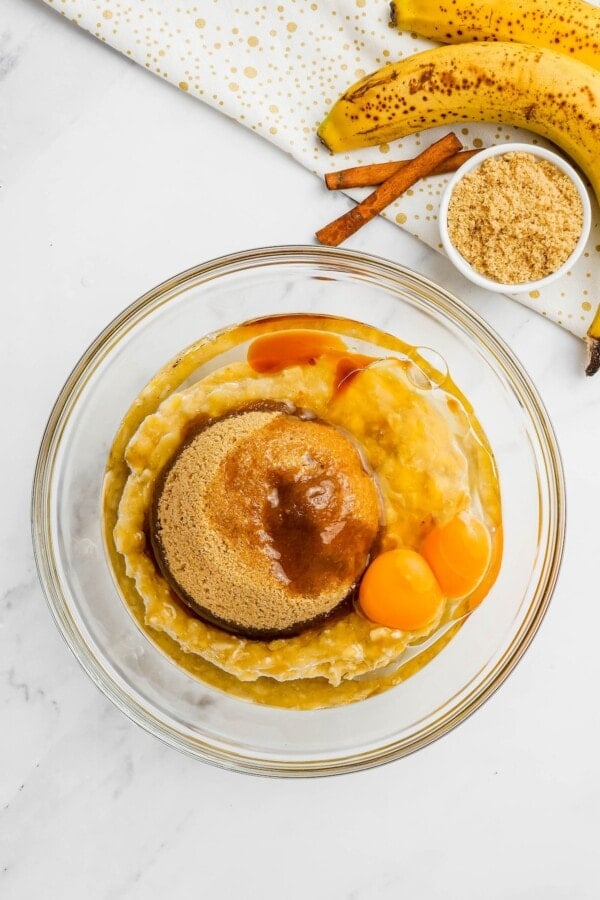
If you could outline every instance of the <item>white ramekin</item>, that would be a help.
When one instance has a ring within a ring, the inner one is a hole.
[[[447,256],[461,273],[475,284],[495,292],[513,293],[529,291],[540,288],[557,279],[571,269],[583,250],[589,235],[591,224],[591,207],[588,192],[581,178],[570,163],[553,151],[532,144],[511,142],[490,147],[478,153],[461,166],[450,178],[441,200],[439,216],[439,227],[442,244]],[[527,152],[540,159],[548,160],[569,177],[575,186],[581,199],[583,210],[583,222],[580,237],[573,251],[561,266],[547,276],[534,281],[508,284],[499,282],[487,277],[475,269],[462,255],[451,241],[448,230],[448,211],[451,198],[456,187],[466,174],[474,170],[489,158],[503,155],[510,152]]]

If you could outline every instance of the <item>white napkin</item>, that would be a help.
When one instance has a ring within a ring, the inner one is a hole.
[[[221,111],[274,143],[321,177],[327,171],[365,163],[411,157],[449,129],[434,129],[376,148],[332,156],[316,139],[316,128],[340,94],[361,77],[391,61],[434,45],[408,33],[399,33],[389,25],[389,0],[250,0],[197,0],[196,6],[182,0],[44,0],[57,11],[156,74]],[[593,197],[593,227],[585,252],[571,272],[541,291],[511,296],[579,336],[584,336],[598,303],[597,283],[600,278],[600,215]],[[385,216],[440,251],[436,221],[440,196],[447,178],[427,178],[388,208]],[[491,125],[471,125],[455,128],[466,149],[511,140],[545,143],[527,131]],[[353,191],[352,196],[359,200],[366,191]],[[315,230],[327,223],[315,220]]]

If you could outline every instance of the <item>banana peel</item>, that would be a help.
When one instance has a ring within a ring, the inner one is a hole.
[[[477,41],[463,44],[442,46],[424,51],[387,65],[352,85],[335,103],[317,129],[318,138],[333,152],[346,151],[393,141],[434,126],[448,126],[470,122],[491,122],[523,127],[556,143],[582,168],[600,201],[600,71],[555,51],[518,43]]]
[[[554,50],[506,41],[473,41],[466,43],[443,46],[421,52],[386,66],[352,85],[335,103],[317,130],[318,137],[333,152],[346,151],[393,141],[431,127],[466,122],[494,122],[520,126],[544,136],[561,147],[585,172],[600,203],[600,71]],[[587,374],[592,375],[600,370],[600,307],[587,334],[588,353]]]
[[[585,0],[479,0],[452,0],[451,5],[444,0],[390,0],[390,21],[392,26],[402,31],[416,32],[422,36],[443,43],[457,44],[472,41],[512,41],[555,50],[600,70],[600,43],[597,36],[600,31],[600,9]]]
[[[588,354],[588,363],[585,371],[587,376],[591,376],[597,373],[600,369],[600,305],[599,303],[596,313],[588,330],[586,338]]]

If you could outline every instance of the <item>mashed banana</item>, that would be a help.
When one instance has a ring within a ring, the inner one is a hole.
[[[294,637],[266,641],[251,640],[226,632],[196,617],[174,594],[160,572],[148,545],[148,513],[158,477],[187,435],[191,424],[201,418],[217,419],[256,401],[286,402],[342,429],[356,442],[378,486],[384,511],[380,550],[403,546],[417,549],[432,523],[445,521],[468,509],[484,518],[492,531],[500,525],[499,495],[493,461],[479,430],[468,426],[471,414],[456,391],[422,390],[410,375],[413,364],[401,357],[383,358],[366,367],[341,391],[335,392],[335,363],[326,355],[310,364],[290,366],[272,374],[259,374],[244,360],[215,370],[188,386],[165,395],[166,368],[148,385],[125,421],[109,460],[105,490],[105,521],[108,551],[119,586],[138,620],[166,652],[204,681],[254,701],[299,708],[338,705],[381,691],[410,673],[396,667],[406,646],[423,641],[456,611],[449,605],[427,629],[408,633],[372,624],[356,608]]]

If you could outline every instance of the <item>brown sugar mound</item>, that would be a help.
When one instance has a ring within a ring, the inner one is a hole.
[[[550,161],[538,158],[533,154],[519,151],[490,157],[462,178],[455,187],[448,208],[448,234],[456,249],[478,272],[500,284],[515,285],[538,280],[555,272],[568,258],[576,247],[583,227],[583,206],[576,188],[571,179]]]
[[[178,596],[203,618],[233,633],[264,639],[290,635],[326,618],[348,597],[368,562],[370,550],[379,528],[380,504],[374,481],[364,469],[357,448],[344,434],[328,424],[275,410],[255,409],[240,412],[207,425],[181,447],[159,482],[153,505],[151,528],[152,542],[160,569]]]

